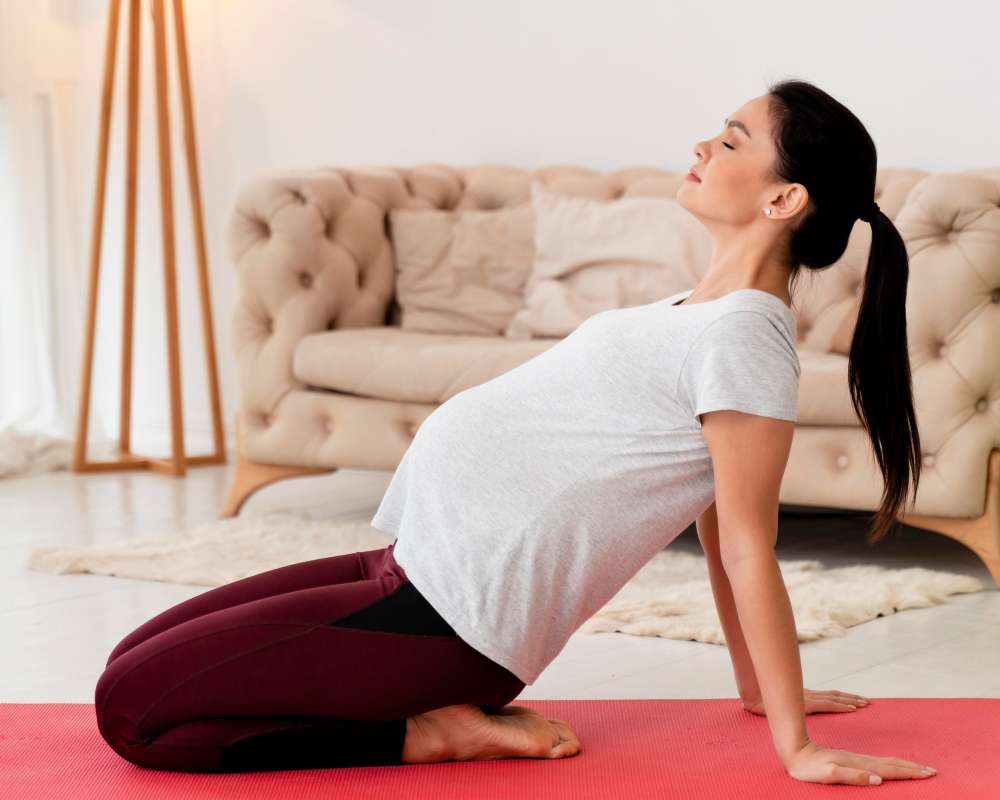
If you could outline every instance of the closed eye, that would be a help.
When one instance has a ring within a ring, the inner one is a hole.
[[[734,150],[736,149],[727,143],[723,142],[724,146],[732,150]]]

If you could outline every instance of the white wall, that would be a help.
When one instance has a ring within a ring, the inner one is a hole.
[[[235,277],[225,249],[225,228],[237,191],[253,175],[301,167],[442,161],[460,164],[491,162],[530,167],[567,162],[602,169],[653,164],[679,172],[694,164],[693,143],[718,131],[725,116],[748,99],[764,93],[768,82],[795,76],[813,81],[849,106],[867,125],[880,151],[880,165],[947,170],[999,164],[1000,72],[995,56],[1000,17],[996,4],[957,0],[946,5],[905,2],[727,2],[543,0],[294,0],[190,0],[185,4],[226,424],[229,428],[239,392],[229,338],[229,315],[235,299]],[[168,425],[152,74],[148,0],[144,0],[143,97],[135,422],[150,441]],[[80,43],[76,184],[81,274],[86,272],[107,0],[77,0]],[[187,428],[206,435],[210,426],[201,347],[192,241],[174,64],[172,60],[175,182]],[[110,420],[116,409],[121,256],[124,83],[118,83],[106,225],[98,408]],[[124,78],[124,18],[117,77]]]

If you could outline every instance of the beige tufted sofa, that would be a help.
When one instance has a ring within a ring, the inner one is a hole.
[[[237,418],[237,464],[224,515],[234,515],[251,492],[276,480],[349,468],[394,471],[422,420],[452,395],[504,372],[551,347],[558,339],[521,340],[402,331],[394,295],[394,261],[387,223],[389,209],[495,209],[529,202],[532,179],[563,193],[610,200],[624,196],[674,196],[684,174],[643,167],[604,172],[561,164],[530,171],[503,165],[460,167],[434,163],[408,167],[325,168],[257,178],[240,191],[228,230],[230,255],[239,273],[239,296],[231,332],[240,367],[241,400]],[[908,331],[917,420],[924,450],[922,479],[913,512],[900,520],[953,537],[977,553],[1000,586],[1000,168],[932,174],[913,169],[885,168],[878,173],[876,198],[906,239],[912,265],[907,298]],[[878,507],[882,484],[867,436],[851,405],[847,381],[847,357],[830,346],[852,326],[870,242],[870,225],[858,222],[841,262],[820,274],[803,273],[792,299],[798,323],[801,372],[797,430],[781,490],[782,503],[868,510]],[[690,274],[701,275],[706,265],[690,265]]]

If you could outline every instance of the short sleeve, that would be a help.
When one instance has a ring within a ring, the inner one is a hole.
[[[765,314],[757,311],[733,311],[711,322],[697,337],[690,347],[679,371],[677,393],[682,404],[697,422],[698,415],[712,411],[730,409],[761,416],[793,421],[797,419],[798,386],[800,366],[796,351],[787,331]]]

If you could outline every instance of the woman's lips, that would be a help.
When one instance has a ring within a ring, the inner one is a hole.
[[[696,182],[701,182],[697,175],[693,171],[689,171],[685,177],[686,180],[690,180]]]

